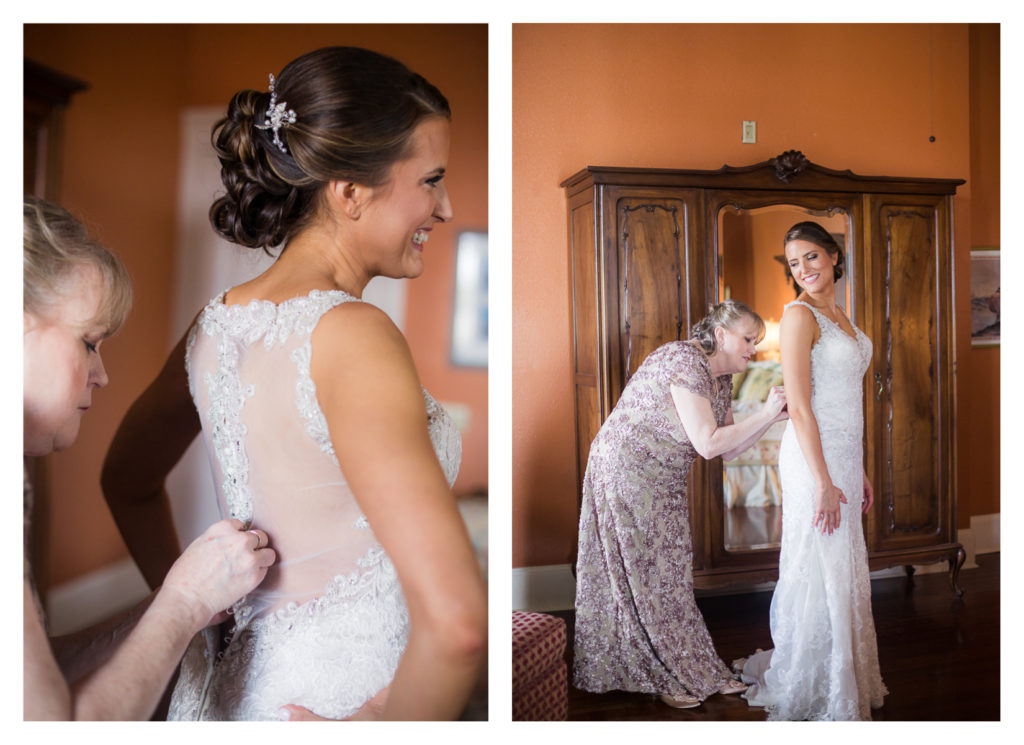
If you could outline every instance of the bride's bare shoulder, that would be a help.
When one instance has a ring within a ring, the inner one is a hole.
[[[320,343],[329,346],[379,343],[384,344],[405,343],[404,337],[392,319],[381,309],[369,303],[361,302],[344,302],[327,311],[320,319],[313,333],[314,344]]]
[[[375,385],[387,380],[393,383],[403,381],[409,385],[418,384],[412,357],[407,341],[392,319],[382,310],[370,304],[361,302],[345,302],[331,309],[322,316],[313,332],[312,374],[319,387],[318,373],[335,381],[346,381],[350,384]]]

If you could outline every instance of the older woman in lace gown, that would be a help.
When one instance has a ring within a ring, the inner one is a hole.
[[[359,297],[372,277],[415,278],[423,271],[426,243],[433,229],[453,216],[444,181],[449,145],[449,103],[435,87],[397,61],[363,49],[336,47],[311,52],[288,64],[265,92],[237,92],[213,134],[226,192],[211,208],[212,226],[226,239],[257,250],[284,246],[267,272],[214,298],[172,354],[164,370],[129,412],[108,455],[104,482],[110,504],[136,558],[152,580],[162,573],[173,537],[163,487],[165,474],[201,429],[209,453],[221,511],[270,533],[282,560],[260,588],[235,606],[231,626],[196,639],[185,659],[169,712],[176,719],[371,718],[411,719],[454,718],[461,713],[484,662],[487,605],[483,580],[450,486],[458,466],[461,442],[450,418],[420,385],[406,340],[385,314]]]
[[[730,405],[733,373],[745,370],[765,327],[761,319],[742,303],[725,300],[694,327],[692,340],[666,343],[650,354],[630,379],[619,400],[592,443],[584,481],[578,552],[574,670],[575,686],[592,692],[623,690],[659,694],[664,703],[677,708],[692,708],[713,693],[738,693],[746,687],[735,680],[717,654],[693,595],[692,558],[686,479],[695,458],[731,457],[749,447],[776,421],[785,418],[785,396],[781,387],[774,388],[759,413],[734,424]]]

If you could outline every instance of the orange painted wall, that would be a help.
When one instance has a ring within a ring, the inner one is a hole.
[[[223,106],[240,87],[265,87],[268,75],[304,52],[327,45],[360,45],[397,57],[436,84],[449,99],[453,110],[452,147],[447,180],[455,214],[453,224],[432,234],[425,274],[408,288],[406,332],[423,384],[440,400],[465,402],[471,409],[470,430],[464,433],[464,457],[456,492],[487,488],[487,371],[454,367],[447,361],[454,281],[454,245],[459,230],[487,229],[487,31],[485,26],[365,25],[168,25],[25,25],[25,56],[89,83],[89,89],[75,96],[67,114],[62,203],[85,219],[124,260],[135,282],[137,302],[126,326],[103,347],[111,385],[98,393],[75,448],[51,457],[54,501],[61,506],[50,527],[50,584],[61,583],[127,555],[97,483],[102,458],[124,411],[157,372],[170,348],[169,333],[174,265],[173,251],[178,169],[179,115],[186,106]]]
[[[972,514],[1000,513],[1000,476],[999,471],[1000,431],[1000,347],[970,348],[965,333],[958,333],[958,343],[965,352],[958,355],[958,388],[960,417],[957,426],[959,470],[960,525],[965,526],[963,514],[968,506]],[[964,249],[1000,246],[1000,37],[998,24],[972,24],[969,29],[970,47],[970,134],[971,165],[969,178],[972,185],[969,214],[970,242]],[[969,302],[969,257],[958,249],[957,276],[965,278],[958,289],[958,316],[969,330],[970,323],[964,305]]]
[[[868,175],[965,178],[955,202],[956,281],[966,283],[974,214],[981,209],[991,219],[984,239],[998,245],[998,175],[992,184],[990,149],[984,165],[972,161],[972,123],[988,127],[985,143],[999,123],[990,113],[998,108],[998,51],[986,50],[972,67],[971,41],[976,33],[965,24],[934,25],[606,25],[516,25],[513,30],[513,463],[513,567],[567,563],[576,541],[570,317],[565,195],[558,183],[586,165],[712,169],[764,161],[788,149],[800,149],[815,163]],[[998,429],[991,426],[998,407],[998,351],[974,352],[969,348],[968,297],[959,290],[956,309],[959,368],[958,478],[961,527],[971,515],[998,512]],[[980,426],[993,433],[987,451],[964,442]],[[741,120],[757,121],[758,143],[741,144]],[[972,201],[974,181],[985,180],[984,206]],[[992,29],[980,32],[991,43]],[[971,114],[982,109],[979,124]]]

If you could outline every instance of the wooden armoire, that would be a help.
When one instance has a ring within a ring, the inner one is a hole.
[[[846,216],[847,314],[873,341],[873,357],[865,379],[865,466],[875,488],[875,504],[864,520],[871,569],[948,561],[951,586],[960,594],[956,579],[966,555],[956,539],[955,441],[955,384],[953,198],[960,179],[867,177],[817,166],[796,150],[777,157],[749,167],[724,167],[716,171],[587,167],[564,181],[568,210],[578,485],[582,483],[590,444],[630,377],[649,352],[665,342],[688,338],[691,326],[722,298],[719,216],[723,209],[750,210],[785,205],[813,214]],[[693,533],[695,585],[702,589],[777,579],[778,547],[727,550],[723,540],[722,461],[697,459],[687,484]]]

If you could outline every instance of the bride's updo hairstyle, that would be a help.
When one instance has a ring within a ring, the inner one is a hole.
[[[783,242],[784,246],[792,241],[801,240],[810,242],[824,249],[831,256],[838,255],[838,259],[834,267],[834,281],[838,281],[843,276],[844,270],[844,253],[842,249],[830,233],[817,223],[812,221],[805,221],[796,224],[787,231]],[[787,261],[787,270],[789,269]]]
[[[127,317],[132,301],[132,286],[129,274],[119,259],[100,243],[90,238],[84,225],[59,205],[25,194],[23,210],[23,310],[43,318],[66,298],[76,271],[91,266],[99,272],[104,284],[103,301],[94,322],[104,327],[108,336],[117,331]]]
[[[215,230],[226,239],[246,247],[268,249],[285,243],[314,220],[325,185],[337,179],[375,187],[387,182],[393,164],[411,155],[410,140],[415,127],[428,117],[451,118],[449,103],[436,87],[395,59],[365,49],[350,47],[330,47],[311,52],[290,62],[274,81],[275,104],[295,113],[295,121],[283,123],[277,131],[266,127],[271,91],[242,90],[233,96],[225,117],[213,127],[212,142],[222,165],[221,178],[227,192],[211,206],[210,218]]]
[[[716,351],[717,345],[714,333],[715,329],[719,327],[732,330],[735,324],[743,318],[748,317],[753,318],[758,327],[757,336],[758,343],[765,335],[765,325],[763,319],[745,304],[735,300],[725,300],[711,308],[708,314],[691,328],[691,339],[698,343],[706,354],[710,356]]]

